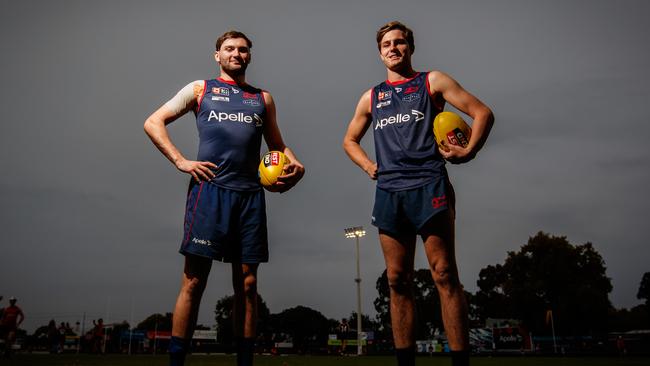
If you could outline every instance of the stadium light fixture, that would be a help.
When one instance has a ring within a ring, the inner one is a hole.
[[[356,265],[357,277],[354,279],[357,284],[357,355],[362,355],[362,346],[361,341],[362,323],[361,300],[361,286],[360,265],[359,238],[365,236],[365,231],[362,226],[358,226],[344,229],[345,237],[349,239],[356,239]]]

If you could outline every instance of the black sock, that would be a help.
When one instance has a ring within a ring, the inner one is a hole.
[[[189,342],[185,339],[177,337],[172,336],[170,340],[169,346],[170,362],[169,366],[184,366],[185,357],[187,353]]]
[[[469,366],[469,351],[451,351],[452,366]]]
[[[397,362],[398,366],[415,366],[415,346],[410,347],[401,349],[396,348],[396,355],[398,363]]]
[[[255,338],[238,338],[236,346],[237,354],[237,366],[253,366],[253,358],[255,342]]]

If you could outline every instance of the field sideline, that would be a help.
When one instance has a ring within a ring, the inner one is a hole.
[[[139,355],[135,356],[115,355],[100,356],[83,354],[79,355],[17,354],[10,360],[0,358],[0,365],[33,366],[137,366],[167,366],[168,360],[167,355]],[[623,358],[609,357],[594,358],[588,357],[473,357],[470,363],[474,366],[540,366],[544,365],[561,366],[615,366],[650,365],[650,357],[627,357]],[[255,366],[386,366],[395,366],[395,358],[386,356],[350,357],[316,356],[255,356]],[[235,356],[221,355],[204,356],[200,355],[193,355],[188,358],[185,366],[226,366],[235,365]],[[450,359],[444,357],[418,357],[417,366],[444,366],[451,365]]]

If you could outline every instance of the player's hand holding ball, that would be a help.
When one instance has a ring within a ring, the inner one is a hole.
[[[471,135],[471,129],[463,119],[457,114],[452,112],[445,111],[438,114],[435,118],[433,124],[434,135],[438,144],[438,148],[443,158],[449,161],[453,164],[460,164],[472,160],[475,155],[468,146]]]
[[[258,173],[259,171],[260,182],[264,188],[271,192],[285,192],[294,186],[304,175],[304,166],[298,162],[293,162],[283,153],[279,151],[270,151],[263,156],[260,163]]]

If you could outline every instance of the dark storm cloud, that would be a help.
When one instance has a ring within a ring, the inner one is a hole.
[[[180,281],[182,259],[178,253],[187,180],[155,150],[142,131],[143,119],[189,81],[214,76],[213,46],[215,37],[232,27],[248,33],[254,43],[249,81],[273,93],[284,138],[308,169],[303,182],[285,195],[267,194],[272,261],[260,268],[260,290],[273,313],[300,304],[316,308],[329,317],[343,318],[355,308],[353,242],[343,238],[342,228],[365,224],[369,233],[362,240],[363,309],[373,314],[374,282],[384,268],[376,234],[369,224],[374,186],[347,158],[339,145],[360,94],[385,77],[373,38],[378,26],[397,18],[414,28],[417,47],[413,62],[419,70],[438,68],[452,75],[494,109],[498,121],[487,145],[474,163],[448,167],[458,194],[458,256],[463,284],[473,292],[479,269],[504,260],[507,250],[515,250],[539,230],[567,236],[572,243],[592,242],[605,259],[614,288],[611,298],[616,306],[633,306],[641,274],[647,271],[648,250],[643,236],[650,179],[649,129],[647,109],[650,93],[648,9],[646,2],[580,1],[401,2],[399,8],[389,1],[341,2],[192,2],[186,5],[169,2],[7,2],[0,16],[0,41],[3,45],[1,101],[4,110],[1,127],[0,219],[3,224],[0,295],[17,296],[26,313],[28,330],[51,319],[74,321],[82,316],[137,321],[154,312],[171,311]],[[219,298],[230,293],[229,266],[214,265],[199,322],[213,324],[212,308]],[[188,158],[196,154],[196,129],[189,115],[169,126],[173,140]],[[420,249],[416,261],[418,267],[427,266]],[[373,154],[370,133],[362,143]]]

